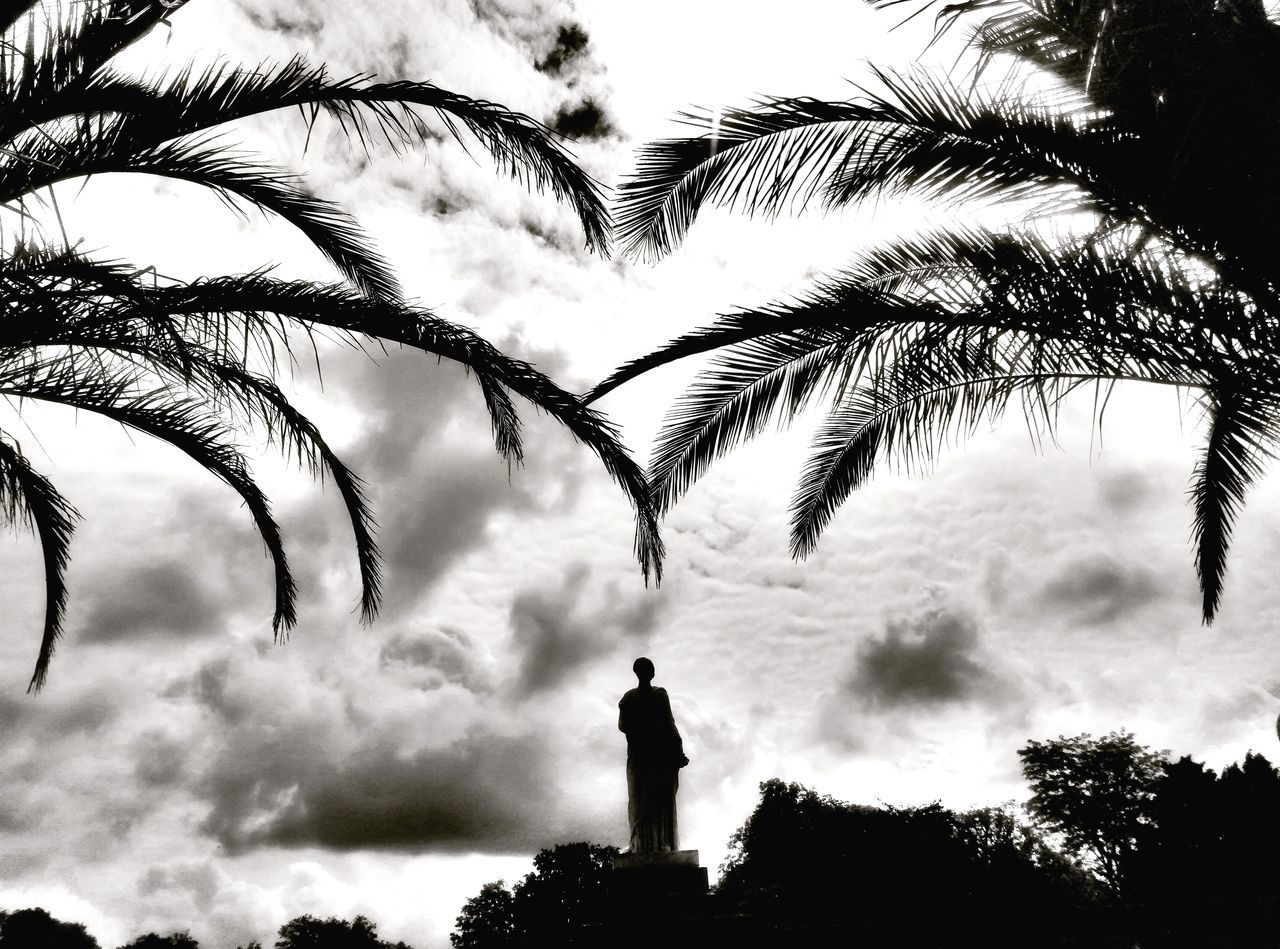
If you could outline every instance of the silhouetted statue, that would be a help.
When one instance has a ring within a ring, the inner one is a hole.
[[[656,853],[678,850],[676,799],[679,769],[688,764],[689,759],[684,755],[682,739],[675,724],[666,690],[650,685],[656,672],[650,659],[640,657],[632,666],[640,684],[620,699],[619,730],[626,734],[628,745],[627,769],[630,852],[638,854]]]

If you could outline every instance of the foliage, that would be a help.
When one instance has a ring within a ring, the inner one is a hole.
[[[312,128],[325,114],[367,148],[380,138],[395,150],[437,135],[434,124],[479,142],[503,172],[572,206],[583,228],[588,249],[608,252],[608,220],[598,188],[543,126],[527,116],[423,82],[337,78],[297,57],[283,64],[184,66],[138,78],[115,69],[112,58],[182,6],[185,0],[90,0],[78,4],[30,0],[7,6],[0,20],[0,204],[19,224],[0,234],[0,298],[7,314],[0,326],[0,397],[17,404],[30,399],[90,412],[173,445],[239,493],[273,561],[276,589],[273,628],[281,636],[295,623],[295,583],[271,508],[232,435],[254,424],[288,457],[337,487],[351,521],[360,570],[362,619],[373,619],[381,597],[381,559],[363,485],[276,385],[275,374],[299,355],[294,347],[328,337],[375,351],[387,343],[458,361],[474,374],[491,418],[496,447],[509,464],[521,464],[523,445],[513,394],[549,414],[594,452],[637,509],[636,552],[646,577],[660,573],[661,546],[645,479],[605,419],[524,361],[507,357],[477,335],[403,299],[394,275],[352,219],[287,173],[243,158],[216,129],[234,120],[296,106]],[[59,222],[55,184],[110,173],[147,174],[205,187],[229,204],[257,208],[294,226],[332,261],[346,283],[322,284],[278,279],[265,271],[184,282],[159,276],[151,269],[86,255],[71,237],[43,225],[47,205]],[[46,581],[45,623],[31,688],[40,689],[60,635],[67,596],[64,578],[76,514],[72,505],[31,463],[12,433],[0,432],[0,517],[33,528],[42,548]]]
[[[977,210],[999,202],[1025,220],[1004,230],[959,225],[890,243],[791,300],[737,311],[620,367],[592,391],[591,399],[656,366],[700,352],[716,355],[669,411],[650,463],[655,495],[664,512],[721,456],[768,427],[818,403],[828,408],[792,501],[791,550],[806,557],[839,506],[881,466],[928,467],[946,445],[1020,407],[1035,438],[1054,435],[1062,400],[1079,390],[1093,394],[1097,423],[1117,382],[1146,382],[1196,393],[1207,424],[1204,447],[1192,475],[1193,539],[1206,623],[1219,608],[1233,523],[1280,434],[1280,287],[1269,251],[1280,231],[1280,29],[1258,0],[970,0],[941,7],[941,29],[971,14],[982,18],[972,37],[979,75],[959,77],[874,70],[874,84],[848,101],[827,102],[805,97],[761,99],[754,107],[684,115],[701,134],[649,143],[640,149],[632,178],[621,186],[616,215],[622,246],[633,255],[656,258],[673,251],[705,205],[719,205],[764,215],[908,195]],[[993,63],[1012,59],[1022,70],[988,83]]]
[[[322,919],[307,914],[286,922],[280,929],[274,949],[412,949],[402,942],[392,944],[377,939],[377,926],[361,914],[351,921],[333,917]]]
[[[509,946],[513,944],[515,936],[514,900],[511,891],[507,889],[502,880],[483,884],[478,895],[467,900],[455,923],[455,929],[450,935],[450,941],[454,949],[484,949],[488,947]]]
[[[618,853],[618,848],[582,842],[559,845],[539,852],[534,859],[534,870],[509,891],[500,880],[484,885],[479,894],[466,902],[450,937],[453,949],[488,949],[492,947],[528,947],[563,944],[581,926],[604,921],[607,915],[606,878]]]
[[[36,907],[7,912],[0,910],[0,949],[31,949],[36,946],[42,949],[101,949],[97,940],[88,934],[83,924],[60,921],[52,917],[46,910]]]
[[[855,930],[867,944],[914,946],[979,944],[997,946],[1026,946],[1027,928],[1048,914],[1061,919],[1088,898],[1077,869],[1054,853],[1035,833],[1001,808],[958,814],[937,805],[915,808],[875,807],[847,804],[798,785],[774,779],[760,785],[760,803],[730,841],[730,855],[723,868],[717,894],[741,912],[754,914],[799,938],[822,940]]]
[[[1112,892],[1122,892],[1129,867],[1142,835],[1155,819],[1153,805],[1167,755],[1137,744],[1132,734],[1121,731],[1094,738],[1089,733],[1042,742],[1032,741],[1019,751],[1023,772],[1033,791],[1027,806],[1040,824],[1061,835],[1067,853],[1084,858]]]
[[[176,932],[162,937],[153,931],[137,938],[125,945],[120,949],[199,949],[199,943],[186,932]]]
[[[1166,766],[1156,785],[1152,808],[1155,824],[1142,839],[1133,867],[1131,888],[1136,902],[1144,907],[1145,947],[1246,947],[1275,945],[1280,939],[1280,871],[1273,858],[1280,845],[1280,818],[1275,803],[1280,800],[1280,773],[1261,755],[1249,752],[1242,763],[1229,765],[1219,774],[1186,756]]]

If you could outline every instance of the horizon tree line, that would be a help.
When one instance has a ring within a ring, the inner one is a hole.
[[[733,835],[713,893],[676,920],[703,934],[729,925],[797,940],[878,939],[904,946],[1089,946],[1176,949],[1268,946],[1280,935],[1280,869],[1269,859],[1280,845],[1280,773],[1265,756],[1253,752],[1218,772],[1185,755],[1176,760],[1122,732],[1030,741],[1018,752],[1031,795],[1023,808],[1006,803],[958,811],[934,804],[918,807],[849,804],[778,777],[761,783],[759,803]],[[486,884],[464,904],[450,938],[453,949],[510,949],[572,942],[585,932],[600,936],[636,923],[610,902],[608,876],[619,848],[580,841],[539,851],[529,874],[509,888],[502,880]],[[380,939],[372,920],[303,915],[281,925],[275,943],[250,943],[249,949],[414,949]],[[46,949],[105,949],[80,924],[58,920],[39,907],[0,912],[0,949],[40,945]],[[142,934],[117,949],[200,949],[189,931]]]

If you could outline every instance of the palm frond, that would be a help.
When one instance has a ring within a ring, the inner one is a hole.
[[[324,111],[367,146],[374,130],[395,150],[436,136],[418,110],[436,114],[446,131],[465,145],[464,128],[482,145],[503,172],[532,190],[547,191],[573,208],[584,231],[588,249],[608,255],[610,223],[598,183],[585,173],[545,126],[526,115],[423,82],[400,81],[379,83],[364,75],[332,79],[325,68],[296,57],[283,64],[261,63],[253,68],[219,64],[197,74],[190,66],[147,82],[102,69],[82,88],[56,101],[40,122],[75,115],[116,112],[128,118],[127,127],[160,142],[204,131],[240,118],[291,107],[300,108],[311,124]]]
[[[594,452],[634,506],[637,520],[635,551],[645,577],[660,579],[663,548],[645,475],[619,441],[615,427],[575,395],[564,390],[528,363],[508,356],[471,331],[441,319],[424,310],[365,298],[339,286],[280,280],[254,274],[231,278],[215,278],[178,286],[156,288],[151,297],[156,307],[169,314],[187,314],[267,311],[306,327],[325,327],[358,337],[376,338],[454,360],[469,368],[491,388],[485,393],[486,401],[497,399],[502,415],[494,427],[499,447],[509,459],[518,460],[519,438],[507,421],[507,408],[501,404],[501,389],[518,395],[565,426],[573,436]]]
[[[620,185],[615,217],[624,252],[653,259],[669,253],[681,240],[703,205],[737,208],[753,214],[774,215],[788,209],[802,210],[817,198],[828,208],[879,194],[912,192],[950,200],[1049,198],[1057,188],[1070,187],[1079,191],[1078,203],[1108,208],[1118,199],[1090,174],[1090,161],[1102,145],[1118,148],[1115,138],[1081,120],[1080,116],[1002,94],[979,94],[921,74],[904,77],[877,70],[884,93],[867,93],[862,101],[828,102],[807,98],[765,98],[754,109],[684,114],[683,120],[707,131],[700,136],[651,142],[638,150],[635,173]]]
[[[25,524],[33,530],[40,542],[45,573],[46,603],[42,638],[34,671],[28,691],[39,691],[44,685],[49,665],[61,634],[67,599],[65,573],[70,557],[70,541],[78,513],[47,479],[33,468],[17,446],[0,434],[0,512],[11,525]]]
[[[1052,435],[1058,405],[1070,392],[1095,382],[1095,376],[1064,373],[1023,375],[1002,373],[985,375],[956,370],[947,377],[924,380],[917,377],[895,390],[884,384],[854,387],[816,431],[810,453],[791,503],[791,554],[797,558],[809,557],[837,508],[872,476],[874,469],[895,457],[907,468],[929,465],[944,445],[972,434],[984,420],[992,424],[1002,416],[1014,395],[1022,393],[1029,426]]]
[[[1202,594],[1203,621],[1211,625],[1220,604],[1226,568],[1226,558],[1235,519],[1243,505],[1245,493],[1262,472],[1262,459],[1271,457],[1276,435],[1275,418],[1245,390],[1222,385],[1206,394],[1206,409],[1210,424],[1207,441],[1195,468],[1189,493],[1194,507],[1192,538],[1196,548],[1195,563]]]
[[[130,130],[118,123],[90,123],[71,129],[60,129],[24,143],[24,147],[0,159],[0,201],[9,201],[37,189],[60,181],[108,173],[144,174],[182,180],[207,188],[228,199],[237,198],[282,218],[298,229],[365,293],[380,299],[397,299],[400,291],[395,277],[352,219],[336,205],[309,194],[293,176],[236,158],[213,140],[181,139],[155,145],[129,134]]]
[[[272,626],[279,637],[296,623],[296,588],[278,528],[265,496],[252,477],[243,454],[227,442],[227,428],[197,402],[179,399],[167,390],[137,393],[137,375],[115,372],[94,360],[71,352],[48,359],[33,358],[24,366],[9,366],[0,371],[0,395],[39,400],[92,412],[169,443],[232,487],[242,498],[274,564],[276,594]]]
[[[705,472],[713,461],[763,431],[770,423],[788,421],[816,396],[841,368],[841,346],[837,333],[776,335],[745,342],[722,352],[667,412],[653,450],[649,470],[650,484],[659,513],[665,513]]]

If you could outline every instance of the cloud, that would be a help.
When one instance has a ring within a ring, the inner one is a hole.
[[[586,564],[578,563],[569,568],[559,589],[550,592],[526,588],[517,593],[512,603],[509,620],[513,643],[520,658],[514,692],[525,697],[554,688],[595,658],[610,654],[626,641],[638,645],[654,629],[661,612],[663,600],[653,592],[643,591],[626,596],[613,583],[605,584],[599,605],[593,607],[585,606],[592,571]]]
[[[476,644],[463,631],[447,626],[436,629],[398,634],[384,645],[380,653],[380,662],[385,666],[413,671],[424,688],[437,688],[446,683],[453,683],[473,692],[488,692],[492,690],[492,673],[480,655]]]
[[[590,97],[575,105],[563,105],[557,111],[550,124],[551,128],[557,133],[572,140],[596,140],[605,138],[615,134],[616,130],[612,122],[597,102]]]
[[[559,27],[552,49],[540,60],[535,63],[535,67],[538,71],[558,76],[565,74],[586,57],[589,38],[584,29],[578,23],[569,23]]]
[[[198,577],[194,568],[181,562],[150,563],[116,574],[110,583],[96,583],[87,590],[76,605],[80,640],[84,642],[109,642],[123,639],[159,635],[187,637],[207,635],[221,631],[225,625],[227,602],[223,585],[207,576]]]
[[[376,362],[344,360],[330,370],[347,390],[359,393],[360,433],[354,444],[339,453],[368,484],[386,567],[384,618],[399,615],[416,605],[462,558],[491,541],[490,525],[497,514],[511,511],[534,515],[571,508],[591,462],[590,456],[557,429],[527,447],[525,467],[510,469],[493,448],[489,419],[476,381],[458,365],[438,362],[418,352],[396,352]],[[329,544],[350,546],[350,536],[346,529],[334,529]],[[557,369],[555,353],[535,353],[542,365]],[[508,350],[519,349],[518,338],[501,341]],[[526,419],[533,411],[529,405],[516,405]],[[319,519],[318,501],[308,516]]]
[[[1156,478],[1150,473],[1137,469],[1124,469],[1117,471],[1106,471],[1099,474],[1097,487],[1100,497],[1107,508],[1118,514],[1127,514],[1132,513],[1148,505],[1152,500],[1157,488]]]
[[[939,705],[987,698],[1003,682],[991,668],[981,649],[978,624],[972,616],[943,604],[932,604],[915,615],[893,619],[887,623],[883,636],[865,641],[857,650],[852,671],[843,684],[843,693],[859,702],[873,707],[890,708]]]
[[[371,849],[416,852],[523,852],[545,845],[564,829],[564,816],[557,805],[553,764],[546,738],[537,733],[506,735],[477,730],[449,746],[405,755],[392,744],[378,744],[343,757],[336,766],[319,764],[293,773],[272,767],[267,761],[254,780],[215,781],[214,807],[202,827],[234,854],[262,846],[316,846],[337,850]]]
[[[300,8],[292,15],[278,11],[261,12],[253,5],[242,0],[236,5],[252,25],[262,30],[278,33],[291,39],[314,40],[324,28],[324,20],[319,15],[318,11]]]
[[[1043,584],[1034,598],[1042,609],[1066,616],[1077,622],[1101,625],[1111,623],[1124,616],[1139,611],[1161,595],[1161,586],[1150,570],[1135,564],[1122,564],[1105,552],[1079,555],[1061,567],[1057,575]]]

